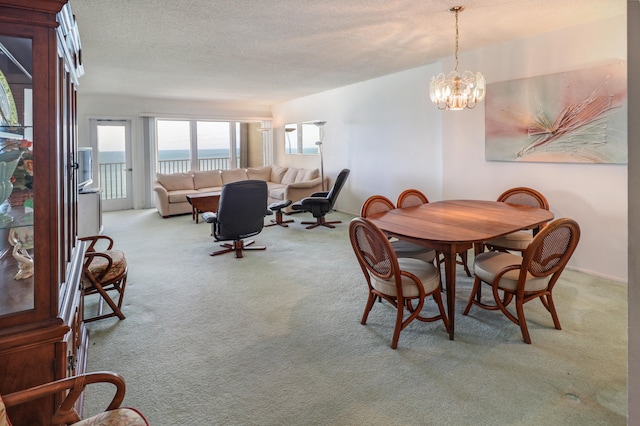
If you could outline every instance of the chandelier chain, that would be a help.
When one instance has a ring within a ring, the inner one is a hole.
[[[459,10],[457,7],[455,10],[456,28],[455,49],[455,71],[457,75],[458,73],[458,51],[459,37],[458,20],[458,16]]]

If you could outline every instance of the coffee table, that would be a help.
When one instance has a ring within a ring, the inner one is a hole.
[[[192,208],[192,218],[199,224],[199,213],[210,211],[213,212],[217,212],[221,191],[211,191],[213,192],[208,192],[186,195],[187,201],[191,204]]]

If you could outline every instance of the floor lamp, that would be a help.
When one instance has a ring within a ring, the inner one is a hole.
[[[322,190],[324,193],[325,189],[324,170],[323,163],[323,139],[324,135],[323,128],[324,124],[326,124],[326,121],[317,121],[313,123],[319,128],[319,139],[315,144],[318,148],[321,159],[321,164],[320,164],[322,184]]]
[[[315,143],[318,147],[319,153],[320,153],[321,161],[320,167],[321,171],[322,187],[322,191],[324,192],[325,191],[324,182],[324,177],[323,158],[323,152],[322,145],[323,145],[322,141],[318,141]]]

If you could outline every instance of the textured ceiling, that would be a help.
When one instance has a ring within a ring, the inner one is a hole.
[[[497,43],[625,14],[627,0],[472,0],[465,2],[450,0],[169,0],[71,0],[72,9],[77,19],[81,38],[85,75],[80,81],[79,94],[122,94],[145,97],[244,102],[268,105],[424,65],[453,55],[455,43],[455,15],[447,10],[456,5],[466,6],[459,18],[460,52]]]

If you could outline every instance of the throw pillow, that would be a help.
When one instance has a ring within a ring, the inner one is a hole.
[[[271,166],[262,166],[264,167],[248,168],[246,171],[248,178],[258,180],[269,181],[271,176]]]
[[[194,189],[208,188],[213,187],[222,187],[222,179],[220,170],[209,170],[207,171],[199,171],[193,172]]]
[[[276,183],[282,183],[281,181],[287,170],[287,168],[285,168],[275,165],[271,165],[272,168],[270,181]]]
[[[320,177],[320,170],[317,168],[310,170],[306,176],[305,180],[312,180]]]
[[[295,182],[304,182],[312,180],[318,177],[319,175],[319,170],[317,169],[300,169],[297,176],[296,177]]]
[[[294,183],[297,175],[298,173],[298,169],[296,168],[289,168],[284,175],[280,183],[285,184],[287,184]]]
[[[193,178],[191,172],[186,173],[177,173],[167,174],[157,173],[156,176],[157,181],[169,191],[190,189],[194,189]]]

